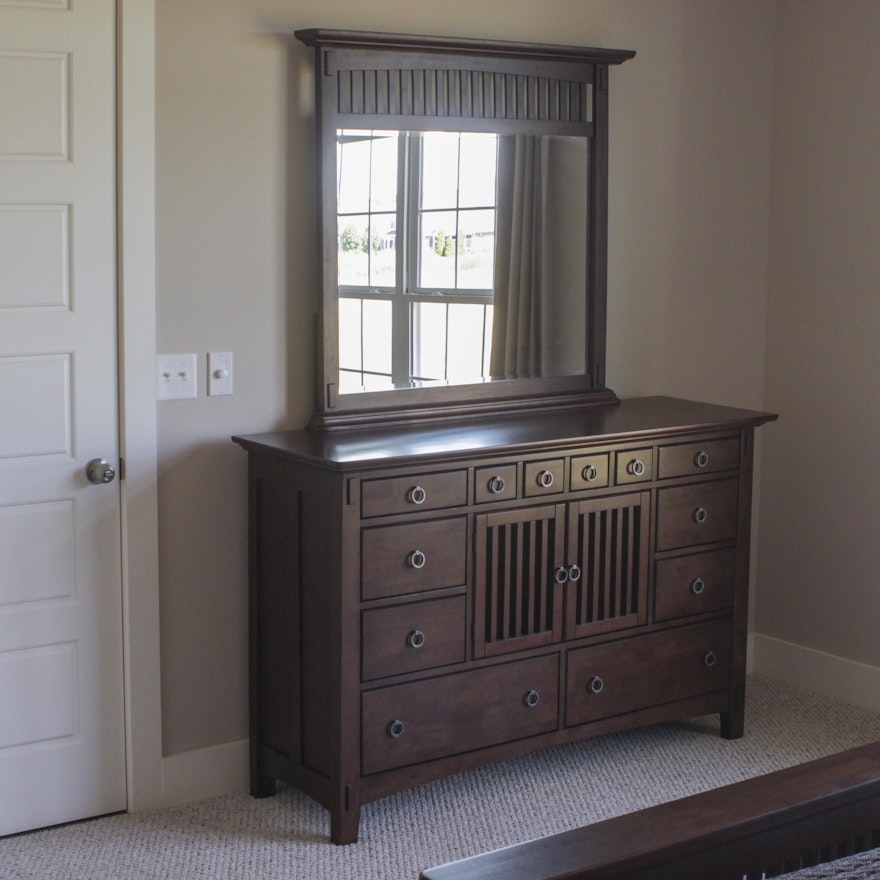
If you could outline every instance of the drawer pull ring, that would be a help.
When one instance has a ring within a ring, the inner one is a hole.
[[[424,503],[427,497],[427,492],[422,486],[414,486],[408,491],[407,496],[408,501],[413,504],[420,505]]]
[[[637,476],[642,476],[645,472],[645,463],[639,459],[634,459],[629,462],[627,466],[627,470],[630,475]]]
[[[425,553],[419,550],[413,550],[408,557],[407,562],[410,567],[416,569],[420,569],[424,567],[427,561]]]
[[[488,491],[492,494],[500,494],[504,492],[506,485],[505,480],[500,476],[495,476],[488,482]]]
[[[706,522],[708,517],[707,511],[702,507],[698,507],[693,514],[693,520],[698,524],[702,524]]]
[[[400,720],[392,720],[386,728],[387,734],[393,738],[398,738],[402,736],[405,730],[405,724]]]
[[[700,468],[704,468],[708,465],[709,461],[709,454],[702,450],[695,455],[694,459],[694,463],[696,467]]]
[[[589,465],[583,469],[582,474],[582,478],[587,482],[591,482],[595,481],[598,477],[598,472],[597,468],[593,465]]]
[[[425,634],[420,630],[416,629],[409,633],[407,640],[407,644],[414,649],[420,649],[425,643]]]
[[[582,573],[580,567],[576,564],[574,564],[569,567],[568,572],[568,579],[573,582],[577,582],[580,578]]]
[[[698,577],[694,579],[691,585],[691,592],[695,595],[699,595],[703,593],[705,589],[705,583],[702,578]]]
[[[526,707],[533,708],[537,706],[540,700],[539,693],[535,690],[530,690],[523,696],[523,702]]]
[[[554,477],[553,473],[547,470],[542,470],[537,477],[538,484],[543,488],[550,488],[554,482]]]
[[[712,668],[717,664],[718,660],[717,654],[713,651],[710,650],[705,654],[704,659],[704,665],[708,668]]]
[[[555,569],[554,576],[555,582],[558,584],[563,584],[567,582],[569,578],[569,573],[567,569],[563,567],[558,567],[560,568]]]
[[[588,685],[590,692],[597,695],[603,691],[604,687],[604,680],[599,676],[597,675],[592,677]]]

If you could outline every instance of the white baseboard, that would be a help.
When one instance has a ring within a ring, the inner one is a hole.
[[[166,757],[162,761],[163,802],[165,806],[179,805],[221,795],[249,791],[249,756],[248,741],[244,740],[207,748],[190,751]]]
[[[845,702],[861,706],[880,713],[880,668],[872,666],[760,634],[756,633],[751,636],[751,671]]]

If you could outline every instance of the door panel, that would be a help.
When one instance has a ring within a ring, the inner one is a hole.
[[[0,414],[0,687],[0,835],[126,808],[123,687],[119,483],[92,486],[85,477],[86,462],[97,456],[118,463],[115,183],[115,5],[113,0],[79,0],[75,3],[0,3]]]

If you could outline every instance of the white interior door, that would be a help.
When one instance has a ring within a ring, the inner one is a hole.
[[[118,466],[115,178],[115,0],[0,0],[0,835],[126,809],[123,685],[119,481],[94,486],[86,479],[86,463],[96,457]]]

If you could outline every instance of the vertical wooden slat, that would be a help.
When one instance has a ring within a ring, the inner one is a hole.
[[[537,605],[536,622],[536,628],[541,631],[547,630],[549,621],[547,607],[550,590],[550,579],[553,561],[552,548],[549,541],[549,531],[546,527],[542,527],[539,533],[538,556],[536,560],[536,569],[537,581],[535,593]]]
[[[511,588],[509,599],[510,611],[510,625],[506,632],[511,638],[521,634],[521,623],[520,614],[521,604],[519,600],[523,590],[525,577],[524,566],[524,536],[525,524],[519,523],[514,528],[515,542],[512,557],[513,578],[510,578]]]

